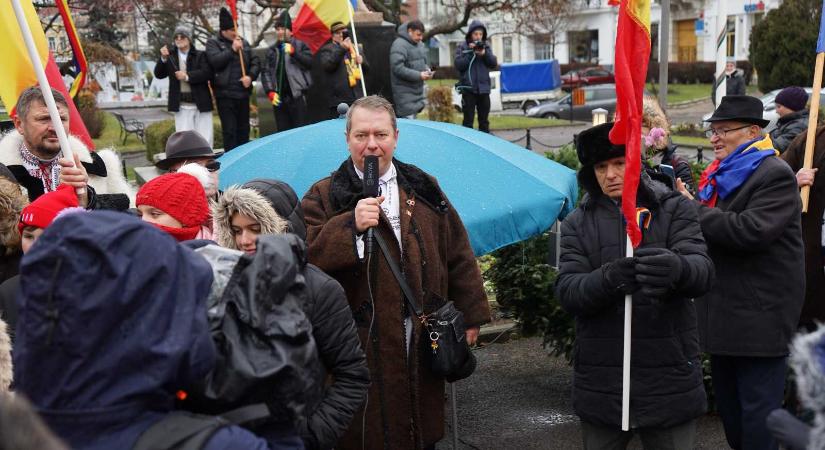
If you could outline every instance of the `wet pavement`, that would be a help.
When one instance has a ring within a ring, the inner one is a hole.
[[[459,427],[459,449],[491,449],[535,450],[578,449],[582,447],[579,420],[573,413],[570,397],[572,382],[572,369],[563,358],[548,356],[541,346],[541,338],[525,338],[502,343],[496,343],[477,350],[478,368],[473,376],[456,384]],[[727,449],[720,420],[717,416],[710,415],[700,418],[697,428],[697,450]],[[453,436],[450,424],[451,418],[448,399],[447,432],[443,441],[438,444],[437,449],[447,450],[452,448]],[[628,449],[642,449],[639,439],[635,437]]]

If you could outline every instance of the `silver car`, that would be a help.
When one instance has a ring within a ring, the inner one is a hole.
[[[527,109],[525,114],[530,117],[534,117],[588,121],[592,121],[592,111],[598,108],[602,108],[608,111],[608,116],[612,116],[616,108],[616,97],[615,84],[602,84],[583,87],[585,98],[585,105],[572,106],[572,95],[568,94],[564,95],[558,99],[542,103],[537,106]]]
[[[763,104],[764,109],[763,114],[763,119],[771,121],[765,129],[765,132],[771,132],[776,126],[779,116],[776,110],[775,98],[782,89],[777,89],[764,94],[760,99]],[[704,115],[702,119],[703,123],[701,124],[705,127],[709,126],[707,120],[712,116],[713,112],[711,112]],[[820,95],[820,105],[825,107],[825,88],[822,88]],[[809,97],[812,93],[812,87],[806,87],[804,88]]]

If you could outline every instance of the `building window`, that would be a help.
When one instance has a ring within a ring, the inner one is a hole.
[[[659,23],[651,23],[651,44],[650,61],[659,61]]]
[[[456,56],[456,50],[459,44],[460,43],[455,41],[449,43],[450,56],[450,60],[454,65],[455,54]]]
[[[502,37],[503,57],[503,61],[506,63],[513,61],[513,46],[512,37]]]
[[[48,46],[51,52],[56,52],[56,41],[54,37],[48,37]]]
[[[735,18],[729,17],[727,21],[727,40],[726,57],[735,57]]]
[[[532,37],[534,45],[534,59],[539,60],[554,59],[555,57],[554,53],[553,36],[546,34],[542,35],[536,35]]]
[[[599,45],[598,30],[588,30],[586,31],[572,31],[568,33],[569,60],[572,62],[585,63],[598,63],[599,57],[598,51]]]

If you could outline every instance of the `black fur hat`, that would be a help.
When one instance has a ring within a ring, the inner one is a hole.
[[[284,10],[278,18],[275,23],[275,27],[281,27],[291,31],[292,29],[292,21],[288,11]]]
[[[576,141],[576,148],[578,157],[583,167],[593,166],[596,163],[625,155],[625,145],[614,145],[609,139],[609,133],[614,125],[611,121],[585,130],[578,134]]]
[[[234,22],[231,14],[229,10],[224,7],[221,7],[219,15],[219,26],[221,31],[227,30],[234,29]]]

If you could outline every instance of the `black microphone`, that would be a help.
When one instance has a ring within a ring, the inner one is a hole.
[[[374,155],[368,155],[364,159],[363,193],[365,198],[373,197],[374,198],[379,196],[379,178],[378,169],[379,171],[378,157]],[[366,241],[365,243],[367,255],[371,255],[373,251],[373,244],[374,240],[373,235],[373,227],[366,230]]]

